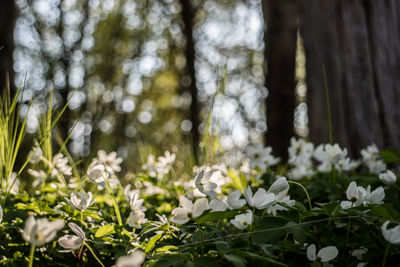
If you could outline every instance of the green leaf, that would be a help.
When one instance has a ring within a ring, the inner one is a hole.
[[[244,258],[234,254],[224,254],[224,257],[236,267],[245,267],[247,262],[248,261]]]
[[[158,267],[165,267],[178,266],[182,266],[184,262],[184,259],[181,254],[177,253],[172,253],[174,254],[166,254],[162,255],[155,265],[153,266]]]
[[[221,219],[227,218],[231,218],[241,213],[240,211],[217,211],[215,212],[211,212],[207,214],[202,216],[198,219],[197,219],[196,223],[201,224],[208,222],[215,221]]]
[[[154,236],[153,236],[147,244],[145,248],[145,253],[149,253],[154,247],[156,245],[157,241],[159,241],[163,235],[162,233]]]
[[[38,206],[32,203],[26,204],[22,203],[18,203],[14,205],[15,208],[19,210],[31,210],[37,213],[38,214],[42,214],[42,212]]]
[[[197,258],[191,262],[195,265],[194,266],[202,267],[206,266],[209,267],[220,266],[216,261],[216,260],[210,257],[199,257],[201,258]]]
[[[168,246],[164,246],[160,248],[156,249],[156,252],[162,252],[173,251],[178,250],[178,247],[170,245],[166,245]]]
[[[385,163],[395,163],[400,162],[400,151],[392,149],[386,149],[388,150],[383,150],[379,153],[380,155],[383,159]]]
[[[105,235],[115,233],[115,225],[110,224],[106,224],[108,225],[105,225],[100,228],[96,231],[95,236],[97,238],[103,237]]]

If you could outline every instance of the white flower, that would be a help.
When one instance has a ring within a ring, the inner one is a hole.
[[[346,157],[347,158],[342,158],[336,165],[337,169],[341,171],[348,171],[353,170],[359,166],[360,164],[360,162],[359,161],[351,160],[350,158]]]
[[[141,224],[146,223],[148,220],[145,218],[145,214],[142,212],[131,212],[127,223],[130,227],[139,228],[141,227]]]
[[[17,174],[14,172],[12,172],[8,180],[8,184],[7,181],[7,179],[2,179],[1,186],[5,191],[10,193],[14,195],[17,195],[19,191],[20,181],[17,177]]]
[[[121,170],[120,164],[121,164],[123,160],[121,157],[117,157],[117,153],[116,152],[112,152],[108,154],[103,150],[99,150],[97,154],[98,154],[98,157],[94,159],[97,163],[97,164],[101,164],[109,168],[107,169],[110,170],[113,172],[120,172]]]
[[[347,149],[341,149],[338,144],[330,145],[332,144],[321,144],[316,148],[314,152],[314,156],[320,163],[321,164],[317,167],[319,171],[323,172],[327,172],[331,171],[332,165],[335,166],[342,160],[346,158],[347,153]]]
[[[208,200],[205,198],[201,198],[195,201],[194,204],[190,200],[183,196],[179,197],[181,207],[173,209],[171,213],[174,217],[170,220],[177,224],[184,224],[189,221],[189,214],[190,214],[195,218],[201,215],[205,210],[209,209]]]
[[[245,230],[248,226],[252,224],[253,220],[253,216],[252,211],[248,210],[248,212],[244,214],[242,214],[236,215],[234,219],[230,220],[231,223],[237,228],[241,230]]]
[[[244,199],[240,199],[242,193],[238,190],[235,191],[231,192],[228,194],[227,203],[230,209],[232,210],[241,208],[242,206],[246,204],[246,200]]]
[[[296,140],[293,136],[290,140],[290,147],[288,148],[288,152],[289,156],[288,163],[292,165],[297,167],[300,166],[304,166],[311,167],[312,163],[311,159],[314,151],[314,144],[310,142],[307,142],[302,139],[298,139]]]
[[[209,203],[209,207],[213,212],[216,211],[226,211],[228,207],[224,200],[217,199],[213,198],[215,199],[211,199],[211,201]]]
[[[361,260],[363,255],[367,253],[368,251],[368,249],[363,247],[361,247],[361,248],[353,250],[351,254],[351,255],[355,257],[359,260]]]
[[[28,242],[37,246],[41,246],[53,240],[56,236],[56,232],[64,227],[64,223],[63,220],[57,220],[50,222],[45,218],[41,218],[37,220],[31,215],[27,219],[22,235],[23,239]]]
[[[87,173],[90,179],[94,182],[98,184],[98,188],[101,190],[107,187],[107,183],[110,185],[111,189],[112,189],[118,186],[119,182],[119,180],[115,178],[105,166],[101,164],[98,164],[94,161],[89,165]]]
[[[53,158],[52,164],[54,168],[53,169],[51,173],[51,176],[54,177],[58,175],[58,174],[62,174],[67,176],[71,176],[72,174],[72,169],[68,164],[68,158],[63,155],[62,153],[57,153]]]
[[[286,179],[286,178],[282,176],[283,177],[279,177],[270,187],[267,192],[268,193],[273,193],[276,197],[276,199],[283,199],[287,194],[289,190],[289,184]]]
[[[35,179],[32,184],[33,187],[35,187],[42,183],[46,178],[46,173],[42,170],[37,171],[32,169],[28,169],[28,173],[34,177]]]
[[[388,185],[391,185],[395,183],[397,179],[396,175],[392,172],[389,170],[386,171],[386,172],[379,174],[379,179],[384,183]]]
[[[67,203],[73,208],[78,210],[83,211],[87,209],[92,203],[93,205],[94,199],[92,202],[92,193],[90,192],[86,193],[84,192],[80,192],[76,193],[74,191],[71,195],[70,199],[66,198]]]
[[[372,144],[366,148],[361,150],[362,160],[363,162],[368,168],[371,173],[378,173],[382,172],[386,170],[386,164],[381,160],[379,155],[379,151],[376,145]]]
[[[170,153],[169,151],[165,151],[165,157],[160,156],[159,158],[158,156],[158,167],[163,167],[170,166],[174,163],[176,156],[174,153]]]
[[[373,191],[371,193],[371,188],[369,184],[366,191],[365,201],[366,203],[364,204],[379,204],[383,203],[383,200],[385,196],[384,190],[382,186],[381,186],[377,188]]]
[[[146,256],[145,255],[144,253],[139,250],[135,250],[132,254],[125,256],[119,257],[116,263],[115,267],[140,267],[144,261]]]
[[[261,188],[260,187],[254,195],[254,197],[250,187],[249,185],[247,190],[244,190],[244,194],[245,198],[246,199],[249,206],[259,209],[265,209],[272,205],[274,203],[275,199],[275,194],[273,193],[267,193],[266,189]]]
[[[362,205],[366,196],[366,191],[363,187],[359,186],[358,187],[355,181],[351,182],[346,192],[346,196],[349,201],[342,201],[340,204],[343,209],[347,209],[351,207],[354,207]]]
[[[305,177],[313,175],[314,173],[313,168],[312,170],[312,165],[298,165],[293,168],[289,170],[288,175],[289,178],[293,180],[296,180]]]
[[[40,162],[41,158],[43,155],[43,153],[37,142],[35,142],[35,145],[29,153],[28,155],[29,161],[32,164],[36,164]]]
[[[214,171],[210,170],[208,172],[205,168],[200,170],[200,171],[196,176],[194,180],[195,180],[195,184],[199,191],[211,197],[216,197],[217,195],[218,194],[214,191],[217,187],[217,184],[210,182],[210,179]]]
[[[338,251],[336,247],[335,246],[331,246],[325,247],[319,250],[317,254],[316,253],[316,248],[315,244],[311,244],[311,245],[307,247],[307,258],[311,261],[315,261],[319,260],[322,262],[327,262],[332,260],[337,257],[338,253]]]
[[[86,238],[84,231],[76,224],[74,223],[69,223],[68,225],[70,228],[76,235],[63,235],[65,236],[58,238],[58,242],[61,246],[69,251],[72,251],[80,248],[83,242]]]
[[[139,199],[139,190],[130,190],[131,186],[129,185],[127,185],[124,192],[127,199],[130,205],[131,210],[135,213],[144,212],[146,211],[146,208],[142,206],[144,202],[144,200],[143,199]]]
[[[263,171],[269,167],[275,165],[279,162],[280,158],[275,158],[272,154],[272,148],[270,147],[265,147],[261,144],[257,144],[257,145],[248,146],[246,150],[246,154],[247,156],[250,160],[250,166],[252,169],[256,167],[258,167]]]
[[[393,228],[388,230],[387,227],[390,222],[391,221],[385,221],[381,228],[382,234],[385,240],[392,244],[396,244],[394,245],[400,244],[400,225],[397,225],[397,226]]]

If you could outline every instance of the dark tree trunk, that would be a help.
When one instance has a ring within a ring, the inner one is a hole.
[[[0,91],[3,91],[8,85],[8,80],[10,85],[10,89],[11,95],[14,89],[14,83],[13,60],[14,42],[13,35],[16,16],[16,9],[15,5],[14,0],[2,0],[0,3],[0,61]]]
[[[266,100],[268,128],[266,134],[266,143],[272,147],[275,154],[284,159],[287,159],[287,148],[290,142],[290,138],[294,135],[294,127],[295,91],[295,61],[298,23],[297,0],[283,0],[279,1],[273,0],[264,0],[262,4],[265,28],[264,33],[266,72],[266,86],[269,90],[269,94]]]
[[[197,161],[200,136],[199,131],[199,126],[200,122],[199,115],[199,104],[197,98],[196,73],[195,75],[195,50],[193,36],[193,20],[195,13],[191,4],[191,0],[180,0],[182,8],[182,18],[184,25],[184,32],[186,39],[186,47],[185,51],[186,65],[186,73],[190,78],[190,83],[187,89],[190,93],[192,99],[190,109],[190,119],[192,123],[192,128],[191,132],[192,136],[192,140],[193,152]]]
[[[300,0],[301,19],[300,23],[301,33],[303,37],[306,56],[307,86],[308,86],[307,99],[309,115],[310,139],[317,143],[329,141],[328,118],[325,97],[323,64],[326,68],[328,89],[331,107],[334,141],[350,149],[352,155],[357,154],[360,149],[374,142],[380,147],[400,147],[400,110],[397,106],[400,100],[400,77],[398,73],[400,66],[400,2],[395,0],[391,1],[335,0]]]

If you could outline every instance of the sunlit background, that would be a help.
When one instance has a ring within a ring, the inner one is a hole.
[[[59,126],[63,139],[70,133],[69,149],[76,158],[87,156],[101,148],[109,151],[116,150],[120,156],[132,161],[144,146],[156,151],[171,150],[175,152],[191,151],[192,136],[196,126],[199,133],[218,137],[221,147],[228,151],[241,151],[247,144],[263,142],[264,134],[267,129],[265,99],[269,96],[264,84],[264,47],[263,36],[264,22],[260,0],[235,1],[191,1],[196,11],[193,18],[193,38],[195,50],[195,72],[200,123],[195,126],[190,115],[193,95],[190,89],[191,79],[187,69],[188,64],[185,52],[187,37],[185,33],[181,2],[173,0],[138,1],[122,0],[93,0],[85,1],[63,0],[17,0],[18,16],[14,30],[15,45],[14,58],[15,86],[25,88],[23,100],[35,98],[35,105],[29,110],[28,130],[31,134],[37,131],[40,116],[46,109],[49,92],[54,89],[54,105],[61,107],[72,98]],[[308,134],[305,98],[306,93],[304,64],[305,64],[300,37],[296,61],[297,96],[298,102],[294,122],[297,134],[304,137]],[[22,110],[25,115],[28,111],[27,105]]]

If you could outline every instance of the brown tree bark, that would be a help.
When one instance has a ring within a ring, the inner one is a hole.
[[[16,9],[14,0],[2,0],[0,3],[0,61],[0,91],[3,91],[8,85],[9,80],[11,95],[14,87],[14,79],[13,62],[14,40],[13,35],[16,17]]]
[[[267,144],[273,147],[274,153],[284,159],[287,159],[287,148],[290,142],[290,138],[294,135],[294,126],[295,92],[295,65],[296,47],[298,23],[298,12],[296,0],[283,0],[279,1],[273,0],[264,0],[262,4],[264,19],[264,33],[266,72],[266,86],[269,90],[269,94],[266,100],[268,128],[265,137]]]
[[[197,97],[196,75],[195,72],[195,49],[193,35],[193,20],[195,13],[191,4],[191,0],[179,0],[182,7],[182,18],[184,25],[184,34],[186,38],[186,47],[185,51],[186,65],[186,71],[190,78],[190,83],[187,89],[190,93],[192,98],[190,108],[190,119],[192,123],[192,131],[191,129],[193,151],[196,161],[197,161],[200,137],[199,130],[200,119],[199,116],[199,105]]]
[[[360,0],[299,0],[301,13],[300,26],[301,32],[304,42],[306,57],[307,84],[308,88],[307,97],[309,112],[310,139],[316,143],[329,142],[328,118],[325,97],[323,64],[326,68],[328,89],[331,107],[334,141],[348,148],[352,155],[358,154],[360,149],[374,142],[380,147],[400,147],[400,110],[397,106],[400,100],[400,77],[398,73],[400,66],[400,2],[396,1]]]

